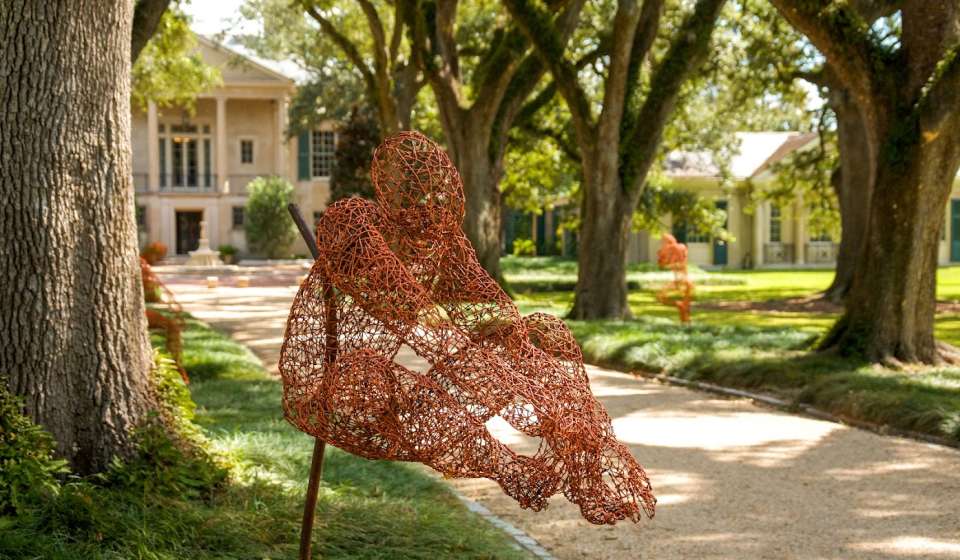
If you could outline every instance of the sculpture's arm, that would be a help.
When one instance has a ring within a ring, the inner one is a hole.
[[[434,307],[429,295],[394,254],[376,227],[376,209],[371,202],[358,198],[351,198],[334,203],[324,214],[318,226],[319,261],[323,262],[323,271],[336,288],[347,294],[366,312],[387,324],[415,324],[423,310]]]
[[[455,236],[448,241],[448,249],[439,269],[438,281],[433,290],[433,299],[443,307],[453,324],[476,336],[485,337],[490,335],[511,333],[515,331],[512,327],[521,322],[520,315],[511,299],[496,282],[480,265],[466,237],[461,234]]]

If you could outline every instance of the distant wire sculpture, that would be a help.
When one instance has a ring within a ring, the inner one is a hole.
[[[661,246],[657,254],[658,258],[658,265],[673,272],[673,279],[665,285],[657,292],[656,297],[661,304],[676,307],[678,310],[681,322],[686,324],[691,322],[691,309],[694,292],[694,285],[688,275],[688,250],[686,245],[681,243],[672,235],[668,233],[664,233],[661,238]]]
[[[148,307],[145,311],[149,329],[155,329],[162,330],[164,334],[165,346],[176,366],[184,382],[189,384],[189,377],[183,365],[183,351],[182,335],[185,325],[183,309],[176,299],[173,293],[158,277],[145,257],[140,257],[141,278],[143,286],[145,302],[151,304],[166,304],[166,313],[161,312],[158,307]]]
[[[356,198],[340,200],[325,211],[317,226],[318,257],[294,300],[287,324],[279,366],[283,381],[283,408],[286,419],[301,430],[346,451],[367,458],[422,462],[449,477],[485,477],[494,481],[523,507],[538,511],[546,507],[548,498],[560,492],[577,505],[586,520],[599,525],[654,515],[655,501],[648,477],[624,445],[616,440],[609,415],[591,393],[579,346],[560,318],[538,313],[522,318],[512,301],[480,265],[460,226],[464,217],[464,195],[460,175],[443,149],[419,133],[403,132],[387,138],[375,152],[371,173],[377,202]],[[540,439],[539,449],[531,456],[521,455],[494,437],[484,424],[498,414],[523,434]],[[400,347],[407,346],[430,365],[427,371],[416,371],[397,362]]]

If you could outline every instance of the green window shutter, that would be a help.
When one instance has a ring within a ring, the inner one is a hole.
[[[309,132],[302,132],[298,138],[298,180],[311,180],[310,142],[310,136]]]

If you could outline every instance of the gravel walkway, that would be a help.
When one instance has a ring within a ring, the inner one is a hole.
[[[589,366],[592,388],[613,417],[615,430],[649,472],[659,499],[656,519],[635,525],[626,522],[614,527],[595,527],[581,520],[577,508],[556,496],[547,510],[537,513],[521,510],[492,483],[484,480],[451,481],[459,491],[532,536],[560,559],[717,558],[960,558],[960,451],[894,437],[886,437],[836,424],[764,409],[746,400],[728,399],[635,378],[618,372]],[[269,369],[275,371],[286,315],[296,290],[293,286],[222,287],[211,291],[186,277],[166,276],[166,280],[187,310],[251,347]],[[501,422],[491,428],[502,441],[522,452],[536,445]]]

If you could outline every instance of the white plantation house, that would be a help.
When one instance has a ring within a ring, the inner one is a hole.
[[[296,198],[308,220],[325,207],[329,194],[329,179],[334,156],[335,138],[332,125],[291,139],[286,138],[288,103],[296,88],[294,80],[198,35],[199,53],[207,63],[220,69],[223,81],[220,87],[199,96],[193,115],[181,108],[159,108],[152,103],[145,111],[134,108],[132,119],[133,169],[141,245],[158,240],[168,246],[168,254],[182,255],[197,248],[201,221],[206,221],[210,245],[215,248],[224,244],[234,245],[243,254],[247,249],[243,225],[248,183],[258,176],[275,175],[287,178],[296,188]],[[307,253],[299,240],[295,252]]]

